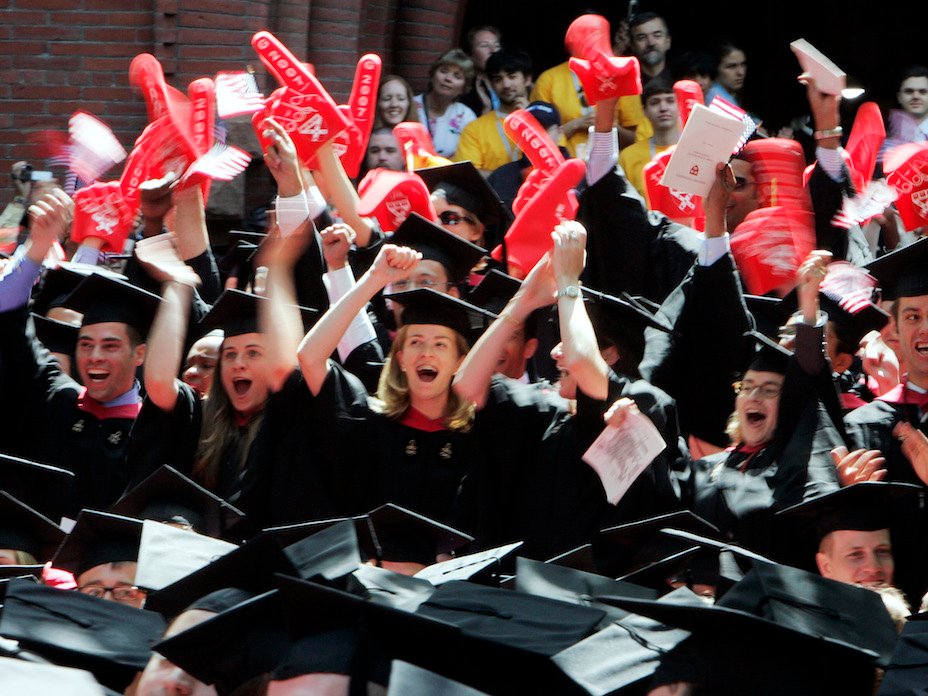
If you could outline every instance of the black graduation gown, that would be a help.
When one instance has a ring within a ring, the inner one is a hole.
[[[687,276],[662,304],[659,314],[674,330],[670,334],[650,328],[645,332],[646,348],[639,370],[642,376],[671,395],[677,403],[681,431],[685,436],[692,435],[719,446],[727,445],[728,440],[725,430],[728,418],[734,409],[735,396],[730,384],[745,370],[747,355],[743,334],[751,328],[752,321],[744,303],[739,276],[731,254],[726,254],[710,266],[694,264]]]
[[[809,179],[808,187],[815,215],[816,248],[832,251],[834,260],[846,260],[858,266],[866,264],[874,258],[859,226],[855,225],[848,229],[835,226],[832,221],[835,215],[842,210],[844,196],[852,197],[855,193],[846,168],[844,172],[844,181],[836,182],[819,166],[815,166]]]
[[[918,405],[903,403],[891,403],[878,398],[873,401],[850,412],[845,418],[846,429],[855,446],[870,449],[879,449],[886,459],[887,480],[925,485],[917,475],[902,450],[900,441],[892,435],[893,428],[901,421],[905,420],[928,435],[928,422],[922,422]]]
[[[614,170],[586,189],[580,197],[577,218],[588,231],[587,246],[588,258],[583,277],[584,284],[608,294],[617,295],[623,291],[660,303],[677,286],[690,270],[699,248],[698,234],[695,230],[673,222],[660,213],[647,210],[644,201],[626,179]]]
[[[678,495],[673,491],[670,470],[679,453],[676,413],[671,398],[647,382],[611,373],[607,400],[595,400],[578,391],[576,415],[570,416],[565,403],[548,384],[526,385],[494,375],[485,407],[480,411],[473,431],[481,446],[476,530],[478,547],[489,547],[517,540],[525,541],[519,555],[544,560],[587,542],[603,527],[674,509]],[[581,457],[604,428],[603,414],[614,401],[623,397],[632,398],[642,412],[654,422],[669,446],[639,478],[616,507],[608,503],[600,480],[594,470]]]
[[[413,428],[379,414],[369,405],[367,392],[358,379],[339,365],[330,361],[330,370],[319,394],[312,399],[312,415],[318,435],[316,445],[326,470],[342,483],[340,487],[345,493],[342,514],[361,514],[389,502],[453,526],[461,524],[459,495],[473,466],[474,450],[469,433],[444,430],[429,432]]]
[[[808,567],[814,549],[808,545],[812,532],[803,524],[773,517],[777,511],[838,488],[836,472],[830,453],[832,448],[844,444],[828,410],[817,398],[823,384],[831,384],[831,376],[826,362],[822,359],[820,371],[814,375],[807,374],[793,357],[788,367],[779,404],[777,425],[774,439],[764,448],[750,455],[741,447],[692,462],[681,480],[682,501],[686,507],[718,527],[725,538],[781,562]],[[797,351],[821,345],[823,328],[801,327],[797,339]],[[806,532],[797,538],[796,532]]]
[[[75,490],[52,492],[57,501],[58,513],[73,517],[83,507],[104,509],[117,500],[131,477],[124,463],[124,456],[130,440],[136,414],[127,415],[132,409],[120,409],[108,417],[100,406],[99,415],[78,408],[78,398],[83,391],[81,385],[62,372],[59,365],[35,336],[28,310],[24,307],[0,313],[0,353],[6,386],[15,387],[15,393],[20,395],[19,405],[28,416],[28,426],[21,432],[4,432],[3,447],[12,454],[69,470],[75,474]]]

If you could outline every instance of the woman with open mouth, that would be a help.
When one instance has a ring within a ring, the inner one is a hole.
[[[408,279],[421,258],[421,252],[387,243],[382,247],[370,269],[361,276],[351,290],[335,303],[303,339],[298,356],[304,380],[313,397],[313,423],[319,434],[318,449],[331,460],[324,465],[338,477],[348,511],[357,515],[389,501],[443,523],[459,523],[458,511],[466,478],[471,469],[472,453],[469,434],[475,407],[452,392],[451,381],[468,349],[469,313],[492,315],[454,297],[423,288],[390,295],[390,299],[403,307],[400,327],[381,373],[376,398],[370,398],[358,379],[331,359],[341,338],[371,298],[390,284]],[[432,562],[446,550],[437,548],[427,560]]]

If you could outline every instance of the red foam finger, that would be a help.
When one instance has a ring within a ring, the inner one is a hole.
[[[358,190],[360,196],[358,211],[359,215],[377,218],[384,232],[394,232],[411,213],[415,212],[434,222],[438,218],[432,205],[428,189],[421,177],[413,173],[392,171],[378,168],[370,171],[359,184]]]
[[[612,57],[602,52],[598,52],[591,60],[569,58],[569,68],[576,74],[582,85],[588,103],[594,105],[602,100],[641,93],[642,89],[639,64],[637,58]]]
[[[535,117],[528,111],[520,109],[508,115],[504,121],[504,128],[507,134],[517,145],[528,158],[534,168],[550,174],[563,163],[564,159],[558,147]]]
[[[508,264],[522,269],[523,274],[533,267],[553,246],[550,232],[558,223],[575,218],[578,205],[574,190],[585,174],[585,165],[582,160],[573,158],[564,162],[524,206],[505,235],[505,244]],[[491,254],[497,261],[502,261],[502,246],[498,246]]]
[[[212,147],[214,139],[215,111],[215,84],[211,78],[201,78],[189,83],[188,94],[191,104],[191,131],[193,143],[199,155],[203,155]]]
[[[661,153],[645,166],[643,170],[643,179],[645,186],[646,197],[649,208],[660,212],[676,222],[700,229],[704,222],[705,214],[700,196],[672,189],[660,183],[674,148],[673,146],[667,150]]]
[[[113,181],[95,183],[76,192],[74,196],[75,208],[70,239],[79,244],[89,237],[95,237],[103,240],[103,250],[107,252],[120,253],[131,228],[137,209],[124,199],[119,182]]]
[[[596,52],[601,52],[609,56],[613,55],[611,41],[610,27],[608,21],[602,16],[594,14],[584,14],[573,21],[569,26],[565,35],[565,45],[572,57],[591,60]]]
[[[673,88],[677,103],[681,130],[684,128],[691,112],[696,104],[704,104],[704,95],[702,89],[698,83],[692,80],[681,80],[674,83]]]

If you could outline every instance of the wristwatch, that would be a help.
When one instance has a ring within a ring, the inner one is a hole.
[[[581,291],[579,285],[569,285],[559,290],[557,294],[558,298],[566,297],[571,298],[577,298],[581,296]]]

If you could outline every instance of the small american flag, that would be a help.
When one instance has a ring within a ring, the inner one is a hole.
[[[853,315],[870,306],[872,302],[874,288],[877,284],[877,280],[862,269],[847,262],[840,261],[829,264],[827,273],[820,286],[820,291],[834,301],[843,309]]]
[[[202,175],[212,179],[223,181],[229,181],[246,169],[251,160],[251,156],[239,148],[221,143],[215,143],[209,151],[193,162],[184,174],[183,181],[196,174]]]
[[[847,229],[856,224],[860,224],[881,213],[898,198],[898,193],[881,180],[870,181],[866,189],[853,197],[844,196],[841,210],[836,213],[832,220],[834,226]]]
[[[248,71],[226,71],[217,73],[215,81],[217,116],[221,119],[229,118],[235,116],[255,113],[263,109],[265,101],[263,96],[258,88],[253,74]]]
[[[70,164],[69,168],[81,181],[94,182],[112,167],[126,159],[127,153],[108,126],[101,121],[87,113],[79,111],[73,114],[69,120],[69,131],[70,139],[69,150]]]
[[[737,144],[732,153],[734,155],[742,149],[756,129],[757,125],[751,117],[743,110],[739,107],[717,96],[710,102],[709,108],[717,112],[728,116],[742,122],[743,126],[743,132]]]

